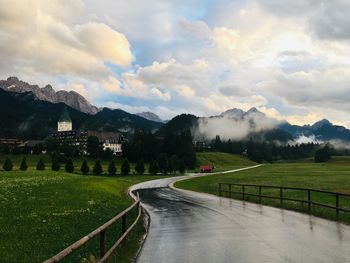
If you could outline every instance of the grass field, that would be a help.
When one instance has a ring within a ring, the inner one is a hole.
[[[247,158],[243,156],[219,152],[203,152],[201,153],[197,153],[197,158],[198,166],[203,165],[213,164],[215,167],[215,172],[223,171],[228,170],[239,168],[246,166],[254,165],[257,164],[251,161]]]
[[[40,262],[54,255],[67,246],[96,228],[130,205],[133,201],[127,195],[126,190],[130,185],[147,180],[156,179],[156,176],[129,176],[121,177],[85,176],[61,172],[43,171],[37,171],[30,169],[24,172],[20,171],[0,172],[0,262]],[[133,243],[123,250],[124,260],[128,260],[138,247],[137,241],[142,233],[142,228],[138,226],[138,233],[132,235]],[[96,242],[91,242],[90,248],[96,247]],[[75,258],[72,262],[77,262]]]
[[[179,182],[175,184],[177,187],[200,192],[204,192],[217,195],[218,193],[218,183],[234,183],[281,186],[288,187],[299,187],[316,189],[333,191],[345,193],[350,193],[350,157],[334,157],[331,161],[325,164],[318,164],[310,162],[292,163],[286,163],[266,164],[257,168],[236,173],[221,175],[216,175],[205,177],[197,178]],[[315,201],[335,205],[334,197],[322,194],[314,194],[312,198]],[[315,214],[329,218],[334,219],[334,210],[324,209],[314,207],[313,209]],[[283,195],[286,197],[292,197],[306,200],[306,193],[302,193],[294,191],[288,191]],[[301,210],[307,209],[298,203],[288,202],[284,204],[286,208]],[[345,208],[350,209],[350,199],[341,199],[340,205]],[[264,204],[279,206],[279,200],[263,200]],[[277,190],[265,190],[262,194],[269,195],[278,196]],[[258,193],[256,188],[247,188],[247,193]],[[347,222],[350,222],[349,216],[342,215],[341,219]],[[250,197],[247,200],[256,202],[258,198]],[[240,195],[235,197],[240,199]]]

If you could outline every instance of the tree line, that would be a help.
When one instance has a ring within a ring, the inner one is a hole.
[[[305,143],[290,145],[292,144],[283,144],[272,142],[261,142],[253,141],[252,139],[239,141],[227,140],[221,140],[220,136],[216,136],[216,138],[210,141],[208,146],[206,146],[202,143],[196,143],[196,150],[200,152],[203,151],[217,151],[238,154],[246,154],[249,159],[258,163],[265,162],[269,162],[271,163],[280,160],[294,160],[312,157],[314,157],[315,162],[323,162],[329,160],[332,155],[348,155],[349,153],[347,149],[342,150],[338,150],[333,147],[330,144],[322,145],[314,143]]]
[[[183,132],[179,134],[168,131],[164,137],[158,137],[150,132],[146,132],[142,130],[137,130],[134,134],[132,139],[122,144],[123,157],[134,162],[144,161],[150,164],[150,169],[157,170],[163,174],[172,173],[178,171],[182,174],[187,169],[194,169],[196,166],[196,154],[192,136],[189,130]]]

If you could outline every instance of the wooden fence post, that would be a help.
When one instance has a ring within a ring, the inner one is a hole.
[[[336,218],[338,221],[339,217],[339,195],[340,194],[336,193]]]
[[[106,233],[104,229],[100,234],[100,258],[101,258],[105,255],[106,251]]]
[[[245,185],[242,185],[242,199],[245,200]]]
[[[122,233],[123,235],[126,231],[126,215],[125,213],[122,217]]]
[[[259,184],[259,203],[261,203],[262,202],[261,191],[262,188]]]
[[[311,193],[310,189],[307,190],[308,198],[308,210],[310,214],[311,212]]]
[[[231,190],[232,186],[233,185],[229,184],[229,197],[232,198],[232,195]]]
[[[219,196],[222,196],[222,191],[221,187],[222,187],[220,182],[219,184]]]
[[[283,189],[284,188],[280,187],[280,207],[283,207]]]

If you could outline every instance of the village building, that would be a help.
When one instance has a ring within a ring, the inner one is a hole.
[[[200,172],[203,173],[209,173],[213,172],[214,168],[215,168],[213,164],[208,164],[210,165],[204,165],[200,166]]]
[[[28,140],[24,142],[17,146],[20,151],[24,153],[35,154],[46,153],[43,149],[44,141],[40,140]]]
[[[86,153],[87,131],[85,130],[73,130],[73,125],[72,121],[70,117],[66,106],[64,106],[60,117],[57,123],[57,132],[51,134],[51,137],[55,138],[58,142],[60,144],[67,142],[73,145],[78,147],[80,149],[81,153]]]
[[[62,113],[58,121],[57,126],[57,131],[50,136],[58,140],[57,141],[61,144],[68,141],[74,145],[79,147],[81,152],[86,155],[86,150],[87,138],[90,136],[95,136],[98,138],[101,145],[104,150],[110,149],[113,153],[113,154],[120,155],[122,154],[122,144],[125,139],[124,138],[121,133],[117,132],[95,131],[90,131],[82,129],[80,130],[74,130],[72,121],[67,110],[66,106],[64,106]]]
[[[60,132],[72,131],[72,121],[68,113],[67,107],[65,106],[64,105],[62,113],[58,121],[57,126],[57,131]]]
[[[103,150],[105,150],[109,149],[116,155],[121,155],[122,153],[122,144],[125,140],[124,136],[120,133],[116,132],[96,131],[88,131],[88,136],[94,136],[98,138],[100,143],[102,146]]]

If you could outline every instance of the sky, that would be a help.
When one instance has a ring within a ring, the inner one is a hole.
[[[74,90],[86,97],[92,103],[101,107],[120,108],[132,113],[151,111],[157,114],[163,119],[169,119],[181,113],[190,113],[200,116],[215,115],[232,108],[248,109],[254,106],[271,117],[297,124],[312,123],[326,117],[334,123],[350,127],[350,58],[350,1],[346,0],[144,0],[103,0],[0,0],[0,78],[5,79],[10,76],[16,76],[27,82],[41,86],[51,84],[55,90]]]

